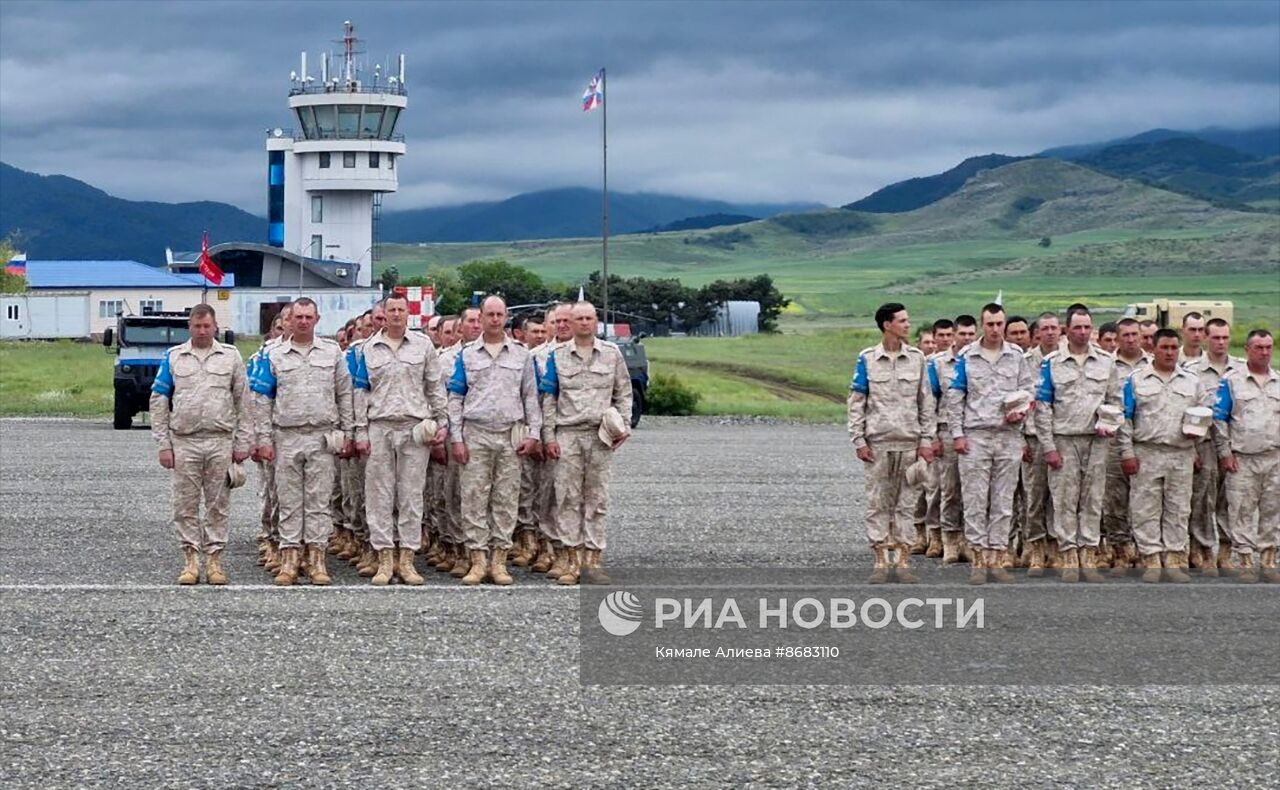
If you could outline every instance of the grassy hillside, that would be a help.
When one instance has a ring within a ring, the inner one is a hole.
[[[896,214],[872,214],[838,210],[784,216],[722,230],[632,235],[610,239],[610,272],[624,276],[675,277],[690,285],[768,272],[794,303],[791,316],[867,325],[876,305],[893,296],[924,316],[971,311],[1003,289],[1008,303],[1020,310],[1059,308],[1078,299],[1103,307],[1119,307],[1136,299],[1157,296],[1209,296],[1235,300],[1241,318],[1280,318],[1280,221],[1274,216],[1234,211],[1060,161],[1035,159],[983,171],[953,195],[914,211]],[[422,274],[434,266],[450,267],[478,258],[501,258],[528,267],[549,279],[574,283],[600,267],[599,239],[568,239],[489,244],[448,244],[388,247],[383,265],[395,265],[403,275]]]

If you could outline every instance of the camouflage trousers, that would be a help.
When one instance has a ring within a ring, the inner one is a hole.
[[[1117,443],[1113,440],[1109,445],[1104,490],[1104,501],[1102,513],[1102,531],[1109,545],[1117,546],[1133,542],[1130,513],[1130,482],[1128,477],[1123,474],[1120,464],[1120,451]]]
[[[561,449],[561,455],[555,466],[554,496],[557,538],[567,547],[583,546],[592,550],[604,550],[606,546],[606,520],[608,505],[608,488],[614,451],[599,439],[595,428],[558,430],[555,438]]]
[[[443,537],[445,533],[446,508],[444,495],[445,491],[445,481],[448,465],[432,461],[428,464],[427,479],[424,491],[423,519],[422,524],[424,536]]]
[[[942,475],[942,470],[945,464],[942,458],[936,458],[933,462],[929,464],[928,479],[922,495],[925,502],[924,524],[927,529],[940,529],[940,490]],[[919,506],[917,506],[917,520],[919,520]]]
[[[258,539],[278,540],[279,513],[275,482],[275,462],[257,461],[256,466],[258,471],[257,480],[257,487],[260,504],[260,527]]]
[[[1255,550],[1274,548],[1280,543],[1280,449],[1256,454],[1235,454],[1240,470],[1234,473],[1224,473],[1229,515],[1232,519],[1231,538],[1234,551],[1249,555]]]
[[[1144,443],[1135,445],[1134,451],[1139,463],[1139,473],[1130,484],[1130,514],[1134,538],[1139,554],[1145,556],[1156,553],[1186,551],[1187,545],[1193,467],[1195,459],[1195,448],[1179,448]]]
[[[448,541],[459,544],[464,544],[466,540],[466,535],[462,520],[461,475],[462,466],[450,458],[446,467],[442,495],[442,536]]]
[[[960,475],[964,509],[965,537],[975,547],[996,550],[1006,550],[1008,546],[1012,514],[1012,501],[1017,482],[1020,458],[1024,439],[1019,431],[1000,429],[996,430],[974,430],[968,436],[968,452],[959,458]]]
[[[280,548],[295,548],[304,543],[308,545],[323,545],[327,543],[332,527],[329,506],[337,457],[325,447],[324,437],[329,428],[294,429],[277,427],[274,446],[276,457],[276,484],[280,510]]]
[[[1098,546],[1100,540],[1101,516],[1105,488],[1108,446],[1111,440],[1093,435],[1060,435],[1053,438],[1062,460],[1061,469],[1047,469],[1054,512],[1051,528],[1060,550]]]
[[[174,467],[172,471],[172,500],[174,525],[181,544],[208,553],[222,550],[227,542],[228,530],[229,490],[225,479],[232,460],[232,438],[230,434],[209,434],[198,436],[172,436]],[[206,519],[200,520],[200,506],[203,499]]]
[[[964,502],[960,480],[959,455],[954,451],[952,439],[947,438],[943,443],[943,455],[941,460],[934,463],[938,468],[939,485],[935,496],[937,513],[936,522],[943,532],[959,532],[964,530],[963,506]]]
[[[1217,545],[1220,534],[1224,542],[1231,542],[1231,525],[1228,514],[1228,506],[1223,476],[1220,471],[1212,440],[1205,440],[1198,443],[1196,448],[1201,467],[1193,472],[1191,508],[1189,520],[1189,534],[1199,546],[1211,548]]]
[[[1025,499],[1025,515],[1022,521],[1024,544],[1045,538],[1050,531],[1050,521],[1052,517],[1051,494],[1048,481],[1048,470],[1038,438],[1029,435],[1025,437],[1025,444],[1030,447],[1032,461],[1022,463],[1022,481]]]
[[[539,481],[543,468],[542,462],[537,459],[522,456],[520,460],[520,489],[517,519],[517,528],[522,529],[536,529],[537,517],[535,510]]]
[[[510,429],[491,431],[466,425],[465,435],[469,458],[467,463],[461,466],[459,478],[461,489],[461,513],[467,548],[471,550],[483,550],[491,547],[506,549],[511,547],[518,509],[519,493],[520,459],[512,442]]]
[[[346,527],[345,514],[343,506],[343,489],[346,479],[343,466],[345,459],[337,459],[336,461],[333,490],[330,499],[330,514],[334,529]]]
[[[349,529],[362,541],[368,541],[369,532],[366,514],[365,475],[367,459],[361,456],[338,460],[339,468],[343,481],[343,503],[344,519]]]
[[[545,459],[540,463],[541,467],[537,480],[538,486],[535,492],[534,509],[535,522],[538,532],[547,539],[557,543],[563,543],[556,525],[555,480],[558,461],[550,459]]]
[[[891,450],[873,448],[873,461],[863,466],[866,492],[866,532],[871,547],[911,544],[914,540],[913,515],[920,488],[909,485],[906,479],[906,468],[916,460],[916,450]]]
[[[397,547],[417,550],[422,544],[422,510],[429,458],[429,447],[415,443],[410,435],[416,420],[374,420],[368,426],[370,449],[365,472],[365,493],[370,545],[376,551]]]

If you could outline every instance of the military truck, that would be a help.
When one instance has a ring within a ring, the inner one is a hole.
[[[1221,318],[1229,323],[1233,323],[1233,303],[1229,301],[1203,300],[1189,300],[1158,298],[1150,302],[1130,304],[1124,309],[1124,317],[1131,317],[1140,321],[1154,320],[1160,328],[1180,328],[1185,315],[1192,312],[1200,313],[1206,321],[1212,318]]]
[[[103,346],[115,349],[113,427],[117,430],[129,430],[135,415],[149,410],[150,391],[163,357],[168,349],[189,340],[188,312],[154,312],[139,316],[119,315],[115,329],[107,328],[103,334]],[[234,332],[225,330],[225,342],[234,343]]]

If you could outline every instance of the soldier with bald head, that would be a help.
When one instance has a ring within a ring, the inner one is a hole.
[[[602,554],[606,546],[605,523],[608,501],[608,486],[613,454],[628,438],[632,407],[631,383],[625,360],[616,344],[597,338],[598,320],[595,307],[586,301],[575,304],[570,311],[573,339],[556,347],[550,354],[538,388],[542,391],[543,439],[548,459],[557,460],[554,484],[556,530],[563,547],[559,549],[565,569],[556,582],[567,585],[584,581],[608,583],[602,568]]]
[[[456,357],[448,385],[449,436],[453,461],[460,465],[461,511],[470,569],[462,578],[462,584],[475,585],[488,579],[502,586],[514,582],[506,567],[516,521],[519,496],[520,458],[538,452],[542,421],[531,355],[527,348],[504,333],[508,310],[501,297],[490,296],[481,303],[482,334],[475,342],[465,345]]]

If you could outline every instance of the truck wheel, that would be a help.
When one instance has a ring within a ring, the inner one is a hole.
[[[633,429],[637,427],[640,421],[643,411],[645,403],[645,398],[643,390],[634,384],[632,388],[633,396],[632,412],[629,426]]]
[[[114,401],[113,428],[116,430],[130,430],[133,416],[133,412],[128,402],[117,394]]]

